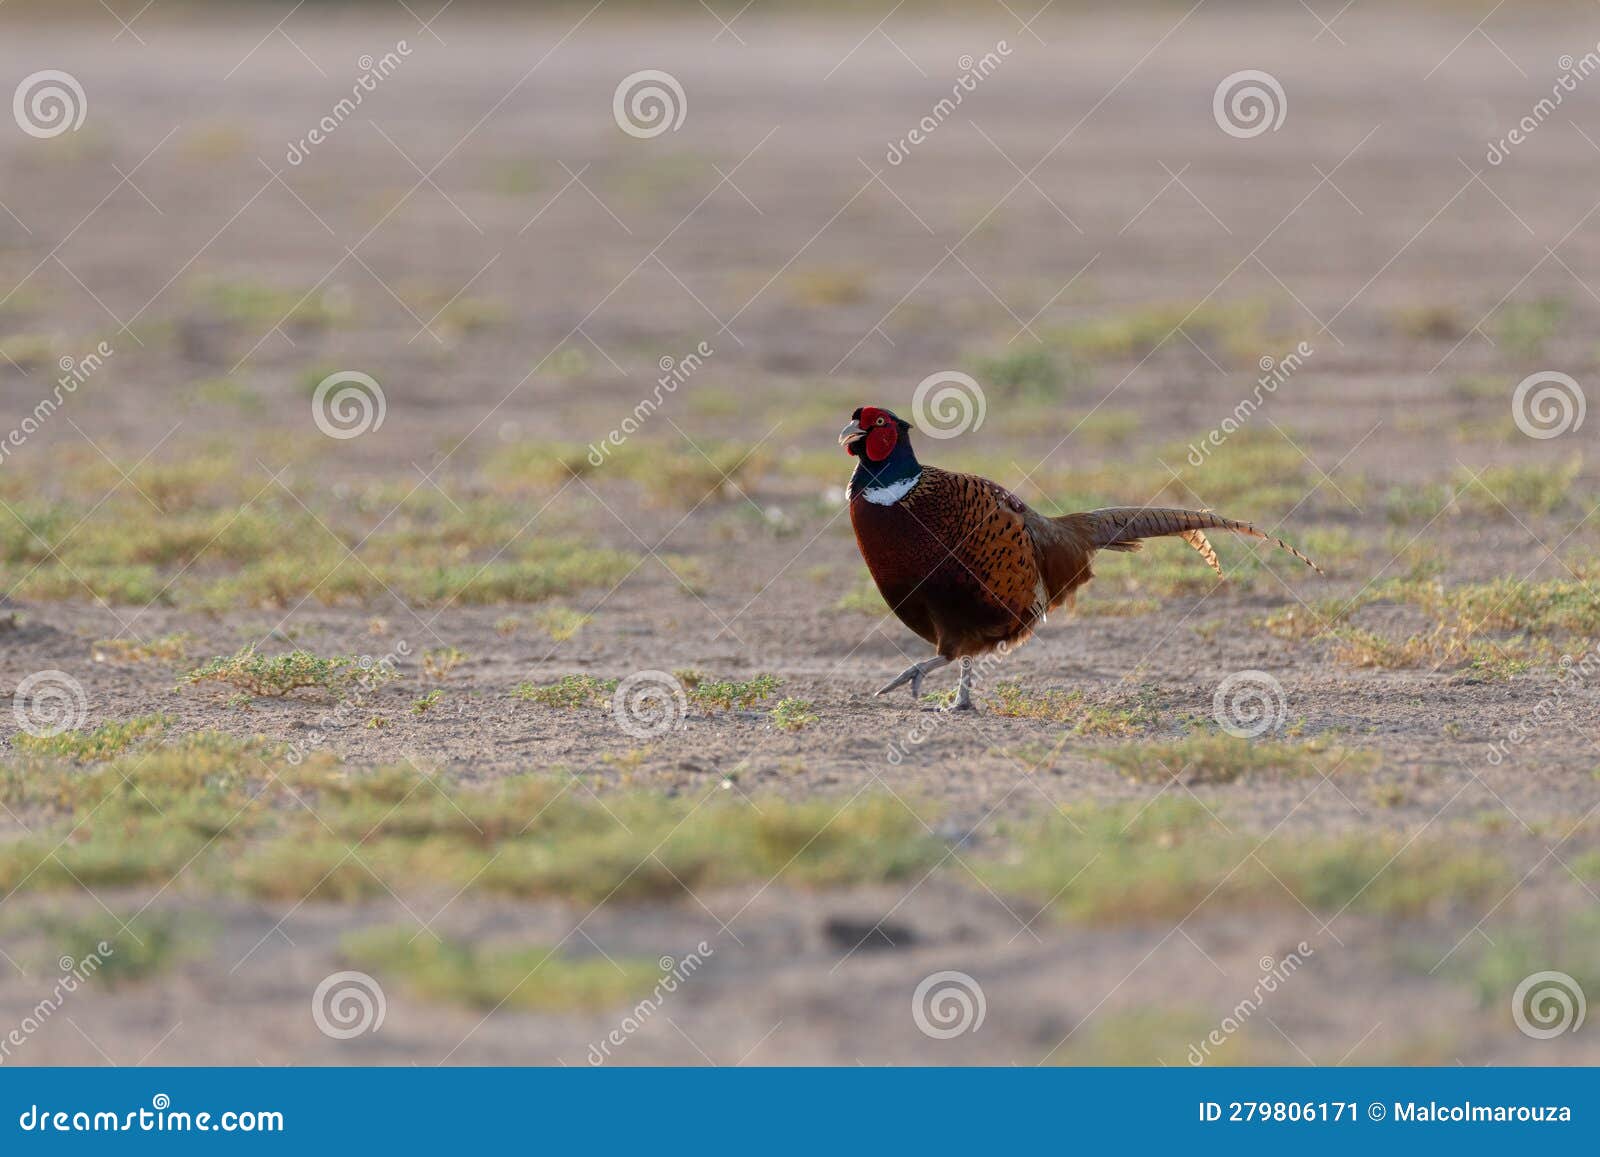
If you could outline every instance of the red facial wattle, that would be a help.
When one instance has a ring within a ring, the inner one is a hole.
[[[865,454],[874,462],[884,461],[892,453],[898,440],[898,425],[889,420],[882,425],[874,425],[869,429],[865,441]]]

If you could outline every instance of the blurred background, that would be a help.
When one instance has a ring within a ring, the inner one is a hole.
[[[0,778],[0,1035],[5,1063],[1593,1063],[1595,1034],[1537,1015],[1549,972],[1571,1008],[1597,990],[1596,465],[1586,408],[1600,304],[1600,12],[1582,3],[869,3],[73,3],[0,4],[0,322],[0,689],[14,696]],[[980,716],[952,721],[869,693],[925,651],[867,582],[844,512],[839,427],[864,403],[912,418],[924,461],[985,473],[1047,512],[1159,501],[1250,519],[1317,557],[1328,578],[1222,540],[1223,582],[1176,542],[1105,560],[1076,617],[1052,623],[987,684]],[[665,728],[619,711],[620,683],[649,673]]]

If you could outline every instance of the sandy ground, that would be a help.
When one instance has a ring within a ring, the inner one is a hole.
[[[1271,671],[1305,735],[1335,733],[1382,758],[1362,783],[1267,779],[1193,788],[1196,798],[1264,839],[1353,829],[1488,840],[1479,816],[1504,812],[1522,885],[1498,904],[1458,905],[1403,930],[1351,915],[1199,909],[1182,924],[1069,929],[960,879],[816,895],[775,888],[655,908],[539,905],[437,895],[351,909],[161,896],[160,909],[202,909],[215,930],[206,947],[135,989],[84,994],[28,1042],[24,1063],[580,1063],[621,1015],[482,1014],[391,994],[383,1030],[343,1042],[318,1033],[305,1008],[349,927],[439,911],[438,927],[468,939],[507,930],[652,957],[712,943],[710,964],[616,1054],[621,1063],[1186,1063],[1185,1050],[1252,988],[1263,958],[1314,945],[1306,976],[1245,1029],[1243,1059],[1321,1064],[1396,1061],[1563,1063],[1600,1060],[1594,1029],[1543,1042],[1515,1032],[1504,1005],[1427,965],[1518,920],[1591,918],[1599,900],[1566,865],[1596,846],[1595,691],[1581,687],[1515,759],[1489,766],[1484,746],[1551,692],[1548,669],[1500,682],[1459,671],[1357,669],[1250,625],[1296,600],[1357,593],[1417,537],[1444,558],[1447,582],[1565,577],[1562,561],[1595,548],[1593,464],[1577,475],[1578,515],[1464,517],[1391,528],[1378,496],[1494,465],[1555,463],[1589,451],[1590,425],[1560,439],[1462,440],[1462,423],[1506,419],[1512,385],[1536,369],[1595,369],[1594,92],[1582,86],[1499,166],[1484,153],[1600,35],[1600,18],[1577,7],[1481,14],[1352,7],[1327,32],[1309,12],[1210,5],[1095,16],[1051,10],[1026,30],[1000,6],[954,22],[860,14],[781,18],[754,8],[725,32],[704,12],[667,25],[607,11],[504,18],[458,2],[426,30],[401,11],[192,23],[153,13],[118,41],[110,19],[51,27],[0,11],[0,76],[68,67],[89,95],[86,126],[55,142],[0,135],[0,288],[28,306],[0,332],[46,329],[78,352],[111,342],[110,388],[83,395],[3,465],[49,480],[58,454],[92,442],[125,468],[154,449],[233,444],[242,476],[323,498],[379,477],[404,489],[466,479],[508,444],[601,439],[652,389],[658,359],[710,344],[707,368],[653,420],[658,437],[759,443],[775,458],[829,450],[853,403],[905,406],[918,380],[1086,316],[1156,304],[1268,300],[1272,357],[1307,339],[1316,352],[1264,414],[1313,462],[1319,485],[1299,509],[1225,510],[1284,530],[1345,529],[1363,546],[1321,582],[1279,565],[1283,581],[1164,599],[1156,612],[1056,620],[1006,665],[1006,677],[1116,705],[1137,691],[1158,706],[1150,738],[1174,738],[1231,671]],[[838,798],[887,787],[980,849],[998,821],[1086,801],[1144,801],[1170,788],[1129,782],[1074,737],[1058,749],[1063,725],[986,713],[950,721],[898,766],[882,754],[923,715],[869,693],[924,648],[896,622],[835,607],[862,572],[836,493],[776,468],[740,491],[673,508],[601,472],[528,513],[531,524],[645,556],[622,584],[571,600],[594,619],[565,643],[496,627],[515,607],[304,606],[232,613],[14,600],[21,624],[0,636],[0,688],[42,669],[67,670],[87,689],[91,724],[161,710],[176,725],[301,739],[318,712],[293,699],[231,710],[220,696],[172,689],[180,670],[94,662],[92,640],[186,632],[204,656],[257,640],[353,654],[454,645],[468,656],[438,709],[413,717],[414,685],[376,693],[390,727],[338,729],[328,744],[353,768],[410,760],[469,782],[544,767],[613,788]],[[1038,467],[1149,460],[1216,427],[1252,385],[1250,367],[1180,333],[1151,355],[1101,367],[1057,416],[1007,426],[1001,399],[983,428],[921,453],[983,452],[1030,501]],[[693,716],[624,777],[615,758],[639,747],[601,711],[531,710],[510,689],[579,671],[615,678],[642,668],[778,675],[820,718],[796,734],[773,729],[763,711]],[[343,294],[354,320],[326,331],[220,332],[188,287],[209,275]],[[332,444],[312,428],[300,379],[313,367],[356,367],[383,382],[388,410],[380,430]],[[34,1007],[52,954],[25,931],[34,913],[93,899],[20,896],[8,902],[14,967],[0,968],[0,1027]],[[688,93],[683,126],[651,141],[618,132],[611,99],[620,76],[665,69]],[[978,977],[988,1000],[982,1029],[939,1041],[909,1016],[916,982],[945,968]],[[1288,94],[1284,128],[1246,140],[1219,130],[1211,97],[1221,77],[1266,68]],[[285,153],[351,88],[361,57],[403,41],[410,55],[298,166]],[[1571,318],[1532,362],[1491,340],[1505,302],[1565,298]],[[1004,39],[1010,55],[902,164],[884,159],[962,72]],[[431,315],[468,288],[504,313],[485,330],[451,334]],[[1117,448],[1072,437],[1076,422],[1100,407],[1138,414],[1138,432]],[[0,367],[7,426],[49,389],[49,370]],[[197,380],[245,382],[266,404],[253,415],[192,402]],[[1444,336],[1396,332],[1397,310],[1454,309],[1469,329]],[[1137,558],[1109,563],[1102,603],[1129,596]],[[706,577],[687,595],[656,555],[698,559]],[[1454,388],[1468,377],[1504,379],[1487,402]],[[735,399],[723,413],[691,404],[696,392]],[[858,943],[883,918],[895,944]],[[147,895],[98,897],[125,912]],[[588,368],[553,372],[570,349]],[[855,398],[834,414],[807,403]]]

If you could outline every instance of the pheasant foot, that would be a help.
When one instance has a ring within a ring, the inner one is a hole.
[[[947,664],[951,661],[941,656],[936,656],[911,665],[892,681],[877,691],[874,695],[881,696],[909,682],[911,686],[911,696],[915,700],[920,698],[922,682],[926,674]]]
[[[955,711],[975,711],[976,708],[971,698],[972,674],[973,666],[971,657],[964,657],[961,661],[961,668],[956,697],[948,710]]]

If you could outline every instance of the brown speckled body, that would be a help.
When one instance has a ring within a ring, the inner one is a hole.
[[[849,507],[859,549],[884,599],[902,621],[949,659],[983,654],[1001,643],[1014,644],[1024,641],[1044,614],[1072,597],[1074,590],[1090,579],[1091,538],[1079,515],[1056,520],[1040,515],[999,485],[979,477],[924,466],[920,480],[898,503],[880,506],[857,494]]]

